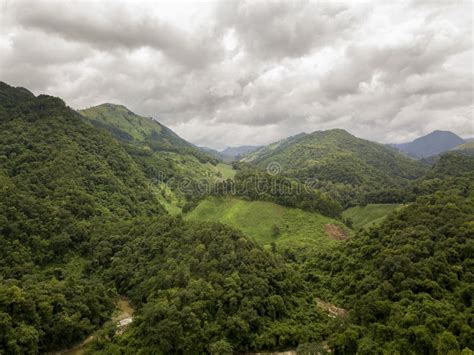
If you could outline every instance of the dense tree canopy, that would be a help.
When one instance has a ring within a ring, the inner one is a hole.
[[[346,175],[354,167],[341,156],[337,160],[341,165],[330,173],[338,175],[323,184],[327,194],[285,177],[268,174],[254,167],[236,166],[240,170],[233,180],[217,183],[214,192],[219,195],[236,194],[245,199],[270,201],[334,217],[340,217],[341,204],[364,203],[379,199],[411,202],[394,212],[380,225],[341,242],[330,252],[311,251],[297,257],[286,251],[280,255],[278,248],[263,249],[237,230],[219,224],[184,221],[180,216],[172,217],[165,212],[156,182],[152,181],[156,168],[168,164],[167,175],[186,178],[186,167],[200,159],[178,151],[165,152],[155,147],[149,155],[143,153],[147,143],[128,144],[108,127],[92,124],[57,98],[34,95],[26,90],[0,83],[0,354],[42,353],[68,348],[96,331],[88,352],[97,354],[148,353],[221,353],[297,349],[300,353],[325,352],[328,348],[342,354],[400,353],[443,354],[474,348],[473,315],[474,158],[466,154],[451,153],[441,156],[422,178],[408,182],[419,167],[402,173],[404,185],[379,185],[371,191],[356,183],[347,184]],[[117,332],[115,324],[104,325],[110,318],[119,295],[128,297],[136,309],[135,319],[124,333]],[[161,154],[174,154],[175,163],[169,164]],[[360,142],[362,151],[373,152],[373,147]],[[381,177],[368,170],[370,179]],[[349,179],[360,179],[357,173]]]

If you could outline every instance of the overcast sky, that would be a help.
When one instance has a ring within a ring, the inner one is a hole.
[[[213,3],[167,2],[45,1],[0,1],[0,80],[15,86],[24,86],[36,94],[45,93],[61,97],[73,108],[80,109],[106,102],[123,104],[138,114],[154,117],[193,143],[220,149],[230,145],[264,144],[298,133],[342,127],[357,136],[382,142],[404,142],[437,129],[451,130],[465,137],[474,136],[473,71],[473,3],[456,1],[306,2],[223,1]]]

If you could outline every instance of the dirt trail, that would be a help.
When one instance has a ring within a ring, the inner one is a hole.
[[[130,323],[133,321],[134,310],[127,299],[125,297],[121,297],[117,302],[117,308],[120,312],[111,318],[112,321],[117,324],[117,334],[122,334]],[[90,342],[94,340],[95,336],[96,335],[92,334],[79,344],[67,350],[52,353],[52,355],[83,355],[85,348]]]
[[[334,224],[326,224],[325,227],[325,231],[332,239],[339,240],[344,240],[348,238],[348,236],[344,229]]]

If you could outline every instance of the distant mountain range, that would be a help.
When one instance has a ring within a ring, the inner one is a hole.
[[[399,144],[391,144],[391,146],[410,156],[418,159],[431,157],[450,150],[451,150],[468,142],[454,133],[449,131],[436,130],[424,136],[418,138],[411,142]]]
[[[239,159],[245,155],[250,153],[260,148],[262,146],[256,146],[246,145],[244,146],[228,147],[220,151],[210,148],[202,146],[200,149],[214,157],[221,160],[225,162],[231,162]]]

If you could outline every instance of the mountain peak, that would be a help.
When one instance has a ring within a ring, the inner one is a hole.
[[[428,134],[420,137],[411,142],[400,144],[395,144],[394,146],[401,151],[416,158],[424,158],[437,155],[441,153],[452,149],[466,142],[463,139],[451,131],[436,130]]]

